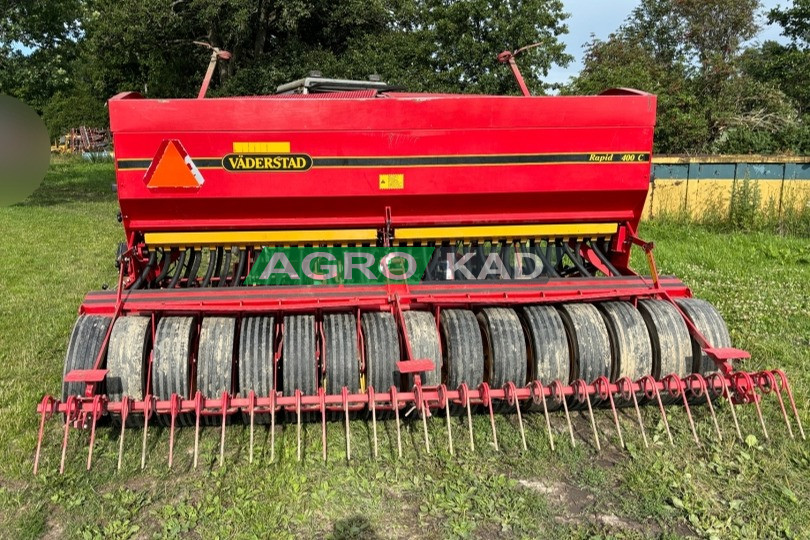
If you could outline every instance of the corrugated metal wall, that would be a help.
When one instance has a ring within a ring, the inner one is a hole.
[[[685,215],[698,220],[710,213],[714,215],[728,211],[733,197],[738,196],[747,188],[749,196],[753,193],[758,198],[761,209],[782,214],[788,207],[797,210],[810,206],[810,157],[758,156],[656,156],[653,161],[653,176],[643,217],[647,219],[669,215]]]

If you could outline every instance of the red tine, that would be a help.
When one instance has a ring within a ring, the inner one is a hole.
[[[44,431],[44,426],[47,419],[53,414],[53,410],[57,402],[51,395],[45,395],[40,404],[41,417],[40,420],[35,457],[33,470],[33,474],[36,475],[38,471],[41,452],[41,448]]]
[[[173,466],[173,455],[175,436],[176,419],[180,408],[180,398],[178,394],[172,393],[170,401],[170,429],[169,452],[168,466],[171,470]]]
[[[276,400],[277,396],[276,391],[274,388],[271,391],[271,454],[270,461],[274,463],[275,457],[275,434],[276,404]]]
[[[488,407],[490,421],[493,438],[493,443],[496,451],[499,451],[499,447],[494,417],[492,402],[489,392],[490,389],[488,383],[484,382],[479,387],[480,394],[484,405]]]
[[[793,396],[792,390],[785,372],[781,370],[774,370],[773,372],[779,377],[782,387],[787,393],[800,433],[802,440],[806,440],[800,417]]]
[[[250,421],[249,436],[250,440],[249,451],[249,463],[253,463],[254,455],[254,432],[255,410],[256,396],[254,391],[250,390],[248,394],[248,406]]]
[[[141,469],[142,471],[145,467],[146,453],[146,447],[148,432],[149,419],[151,414],[152,408],[152,397],[150,394],[146,394],[144,401],[144,427],[142,439]]]
[[[686,396],[686,386],[681,378],[673,374],[664,378],[664,384],[670,394],[674,397],[681,397],[695,443],[700,446],[701,444],[700,440],[697,434],[694,422],[688,400]]]
[[[601,451],[601,444],[597,428],[596,427],[590,397],[587,387],[587,383],[583,379],[578,379],[573,384],[575,394],[579,402],[586,401],[588,412],[597,451]]]
[[[372,385],[367,388],[368,396],[369,406],[371,410],[372,420],[373,442],[373,447],[374,455],[375,459],[378,458],[378,440],[377,433],[376,410],[376,404],[375,395]]]
[[[558,380],[554,380],[550,386],[551,394],[557,402],[561,403],[564,411],[572,447],[575,447],[576,445],[573,429],[567,404],[567,400],[563,393],[562,383]]]
[[[77,399],[76,396],[69,396],[66,404],[65,421],[61,453],[60,468],[60,475],[64,473],[64,469],[66,456],[66,452],[68,440],[70,424],[73,420],[73,417],[76,410]]]
[[[737,436],[741,442],[743,439],[736,413],[735,406],[727,385],[726,379],[721,373],[714,373],[709,375],[709,379],[711,382],[710,388],[714,391],[719,387],[720,395],[724,395],[727,399],[734,423]]]
[[[327,459],[327,444],[326,421],[325,389],[319,386],[318,391],[319,403],[321,415],[322,423],[322,458],[325,463]]]
[[[399,407],[397,399],[397,392],[395,386],[392,385],[390,388],[391,402],[394,409],[395,414],[397,437],[398,457],[401,458],[402,456],[401,429],[400,420]]]
[[[470,447],[471,451],[475,452],[475,445],[473,428],[471,410],[471,406],[468,386],[464,383],[462,383],[459,388],[460,398],[466,409],[468,427],[469,431]]]
[[[628,377],[622,377],[617,383],[618,388],[623,400],[633,402],[634,407],[641,432],[645,448],[649,448],[649,445],[645,428],[638,404],[636,393],[633,389],[633,385],[632,380]]]
[[[786,410],[781,394],[781,388],[777,383],[776,379],[773,373],[769,371],[764,371],[757,374],[757,382],[763,394],[774,392],[779,404],[781,413],[785,422],[789,435],[793,440],[795,438]]]
[[[346,446],[347,458],[347,462],[351,460],[351,438],[349,420],[348,388],[349,387],[343,386],[342,391],[342,403],[344,414],[345,432]]]
[[[119,450],[117,464],[117,470],[120,471],[122,464],[122,459],[126,429],[126,424],[130,409],[130,398],[126,395],[122,398],[120,415],[121,429],[119,440]]]
[[[422,421],[425,445],[427,455],[431,453],[427,424],[427,417],[429,413],[426,403],[421,391],[421,385],[417,384],[414,389],[415,400],[418,402]]]
[[[520,401],[517,397],[516,387],[513,382],[509,382],[504,386],[504,390],[507,403],[515,406],[523,448],[524,451],[528,451],[520,407]]]
[[[651,375],[646,375],[640,379],[641,387],[648,399],[655,397],[670,443],[674,448],[674,442],[667,417],[655,379]]]
[[[536,404],[538,401],[542,401],[544,416],[551,450],[554,452],[555,448],[546,400],[545,391],[540,381],[535,380],[530,385],[533,400]]]
[[[689,386],[694,396],[697,397],[705,396],[707,405],[708,406],[719,441],[723,441],[722,433],[719,426],[714,409],[712,401],[712,397],[709,393],[707,385],[707,379],[697,373],[692,373],[687,379],[689,382]],[[695,388],[693,383],[697,383],[697,391]]]
[[[626,448],[622,433],[616,408],[612,392],[610,390],[610,383],[606,376],[601,376],[595,381],[594,385],[601,400],[607,399],[610,405],[621,448]]]
[[[194,403],[195,413],[195,436],[193,456],[193,467],[196,469],[198,465],[199,447],[200,423],[200,418],[203,406],[203,397],[201,391],[198,390],[195,395]]]
[[[754,402],[756,409],[758,418],[763,431],[764,438],[769,441],[769,435],[764,420],[761,409],[759,396],[753,392],[755,385],[750,375],[746,372],[736,372],[732,374],[732,381],[738,394],[745,396],[746,400],[751,393],[750,400]]]
[[[94,447],[97,421],[102,413],[102,395],[95,395],[92,402],[91,421],[91,431],[86,468],[89,471],[91,467]]]
[[[295,389],[295,400],[297,423],[297,459],[300,463],[302,451],[301,446],[302,445],[301,438],[302,421],[301,412],[301,393],[300,389]]]
[[[439,398],[439,406],[443,408],[444,410],[446,421],[446,427],[448,435],[448,442],[450,455],[455,455],[454,452],[449,407],[449,401],[447,397],[447,390],[446,385],[442,384],[438,387],[437,391]]]
[[[222,467],[224,463],[225,435],[226,431],[226,422],[230,400],[230,396],[228,392],[224,390],[221,400],[221,431],[220,444],[219,463],[219,467]]]

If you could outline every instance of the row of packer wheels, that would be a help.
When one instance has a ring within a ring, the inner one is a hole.
[[[402,332],[393,313],[365,311],[358,322],[354,313],[300,314],[283,316],[203,317],[200,322],[192,316],[166,316],[157,321],[152,344],[152,317],[128,316],[115,320],[106,354],[106,393],[111,401],[120,401],[125,395],[138,400],[145,396],[150,354],[152,358],[151,393],[163,401],[176,394],[188,399],[198,390],[207,398],[219,398],[223,392],[268,396],[274,387],[285,395],[315,394],[321,385],[327,393],[339,394],[344,386],[355,393],[370,385],[382,392],[392,387],[409,388],[412,383],[397,372],[396,362],[405,357]],[[580,378],[590,382],[600,376],[637,379],[647,374],[657,378],[672,373],[683,377],[694,371],[705,373],[715,370],[711,361],[691,338],[683,318],[673,305],[663,300],[641,300],[635,305],[624,301],[531,306],[441,310],[438,324],[432,312],[413,310],[402,314],[413,358],[429,358],[435,363],[435,371],[422,374],[423,385],[477,386],[484,381],[497,388],[511,381],[519,386],[536,379],[546,384],[556,380],[566,383]],[[65,371],[90,368],[98,356],[111,319],[106,317],[81,316],[75,325],[65,361]],[[679,299],[677,304],[714,347],[731,347],[729,334],[719,313],[707,302],[696,299]],[[85,391],[81,384],[63,383],[63,398]],[[273,359],[280,352],[276,374]],[[194,420],[179,418],[180,425]]]

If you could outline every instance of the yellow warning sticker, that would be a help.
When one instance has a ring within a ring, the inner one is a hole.
[[[233,153],[239,154],[246,153],[277,154],[284,153],[290,153],[290,142],[233,142]]]
[[[383,190],[404,189],[404,174],[379,174],[379,189]]]

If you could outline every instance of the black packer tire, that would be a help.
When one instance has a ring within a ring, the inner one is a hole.
[[[159,400],[170,400],[173,393],[177,395],[182,399],[191,399],[191,358],[193,350],[196,323],[194,317],[169,316],[160,319],[156,329],[152,363],[152,393]],[[193,426],[195,421],[193,414],[179,414],[176,420],[176,424],[182,426]],[[162,414],[157,417],[159,423],[169,427],[171,420],[170,414]]]
[[[732,346],[730,335],[724,320],[714,306],[705,300],[694,298],[682,298],[675,301],[712,347],[719,348],[727,348]],[[693,372],[705,375],[717,371],[714,361],[703,353],[702,349],[696,340],[692,339],[693,362],[692,367]]]
[[[464,382],[471,389],[476,389],[484,380],[484,353],[481,332],[476,315],[473,311],[464,309],[446,309],[441,311],[440,318],[440,325],[445,351],[445,357],[443,365],[445,383],[449,389],[455,390]]]
[[[673,373],[681,377],[686,377],[692,372],[693,354],[690,334],[683,318],[676,307],[668,301],[650,299],[638,301],[638,309],[647,325],[652,347],[654,366],[653,376],[658,379]]]
[[[558,379],[564,386],[570,382],[572,370],[568,339],[561,316],[553,306],[539,305],[537,306],[527,306],[522,309],[522,317],[530,345],[528,349],[531,371],[530,378],[541,381],[545,386]]]
[[[516,312],[511,308],[492,307],[481,309],[477,315],[483,340],[485,363],[485,379],[492,388],[501,388],[510,381],[518,387],[524,386],[527,381],[527,368],[528,364],[525,335],[519,318]]]
[[[377,393],[389,392],[391,385],[401,390],[401,377],[396,364],[401,358],[398,330],[393,314],[386,312],[366,312],[361,315],[361,324],[363,335],[367,386],[372,386]]]
[[[62,392],[62,401],[65,402],[70,395],[83,396],[87,386],[83,383],[70,383],[64,382],[64,378],[73,370],[79,370],[92,369],[103,344],[108,329],[112,319],[108,317],[98,316],[80,315],[74,324],[64,362]]]
[[[294,396],[296,390],[300,390],[301,395],[317,395],[318,381],[318,374],[316,352],[315,325],[315,315],[290,315],[283,318],[284,327],[282,353],[282,371],[283,395],[288,396]]]
[[[205,317],[201,324],[197,355],[197,388],[206,399],[221,399],[223,392],[232,394],[233,388],[232,380],[236,319],[231,317]],[[201,424],[210,425],[221,425],[221,417],[206,415],[201,417]]]
[[[151,317],[141,316],[126,316],[118,318],[114,324],[110,337],[107,358],[107,394],[110,401],[120,402],[125,395],[134,400],[143,400],[147,379],[148,360],[151,347]],[[127,417],[127,426],[135,427],[143,425],[143,415],[130,413]],[[115,415],[116,422],[121,419],[119,415]]]
[[[585,303],[562,304],[558,309],[568,336],[573,368],[571,375],[573,379],[582,379],[589,384],[601,376],[610,377],[611,359],[610,340],[604,319],[597,308],[591,304]]]
[[[639,311],[629,302],[621,301],[612,301],[596,304],[605,320],[611,347],[612,362],[610,380],[615,381],[626,376],[635,381],[646,375],[651,375],[654,369],[652,347],[648,330],[643,318]]]
[[[434,315],[425,311],[405,311],[403,315],[405,329],[409,338],[413,360],[424,359],[431,360],[434,364],[434,369],[420,374],[423,386],[437,386],[441,384],[442,363],[441,344],[439,334]],[[409,385],[412,384],[413,377],[409,376]]]
[[[252,389],[256,397],[269,397],[274,388],[274,355],[275,321],[272,316],[252,316],[243,318],[241,322],[239,345],[239,358],[238,371],[240,396],[246,398]],[[254,422],[258,424],[267,424],[271,422],[269,414],[254,414]],[[246,408],[243,412],[243,422],[250,423],[250,416]]]
[[[324,315],[323,320],[324,339],[325,349],[322,353],[322,358],[325,363],[325,377],[324,384],[327,394],[340,394],[344,386],[348,388],[349,393],[358,393],[360,389],[360,355],[357,332],[357,324],[356,317],[351,313],[330,313]]]

